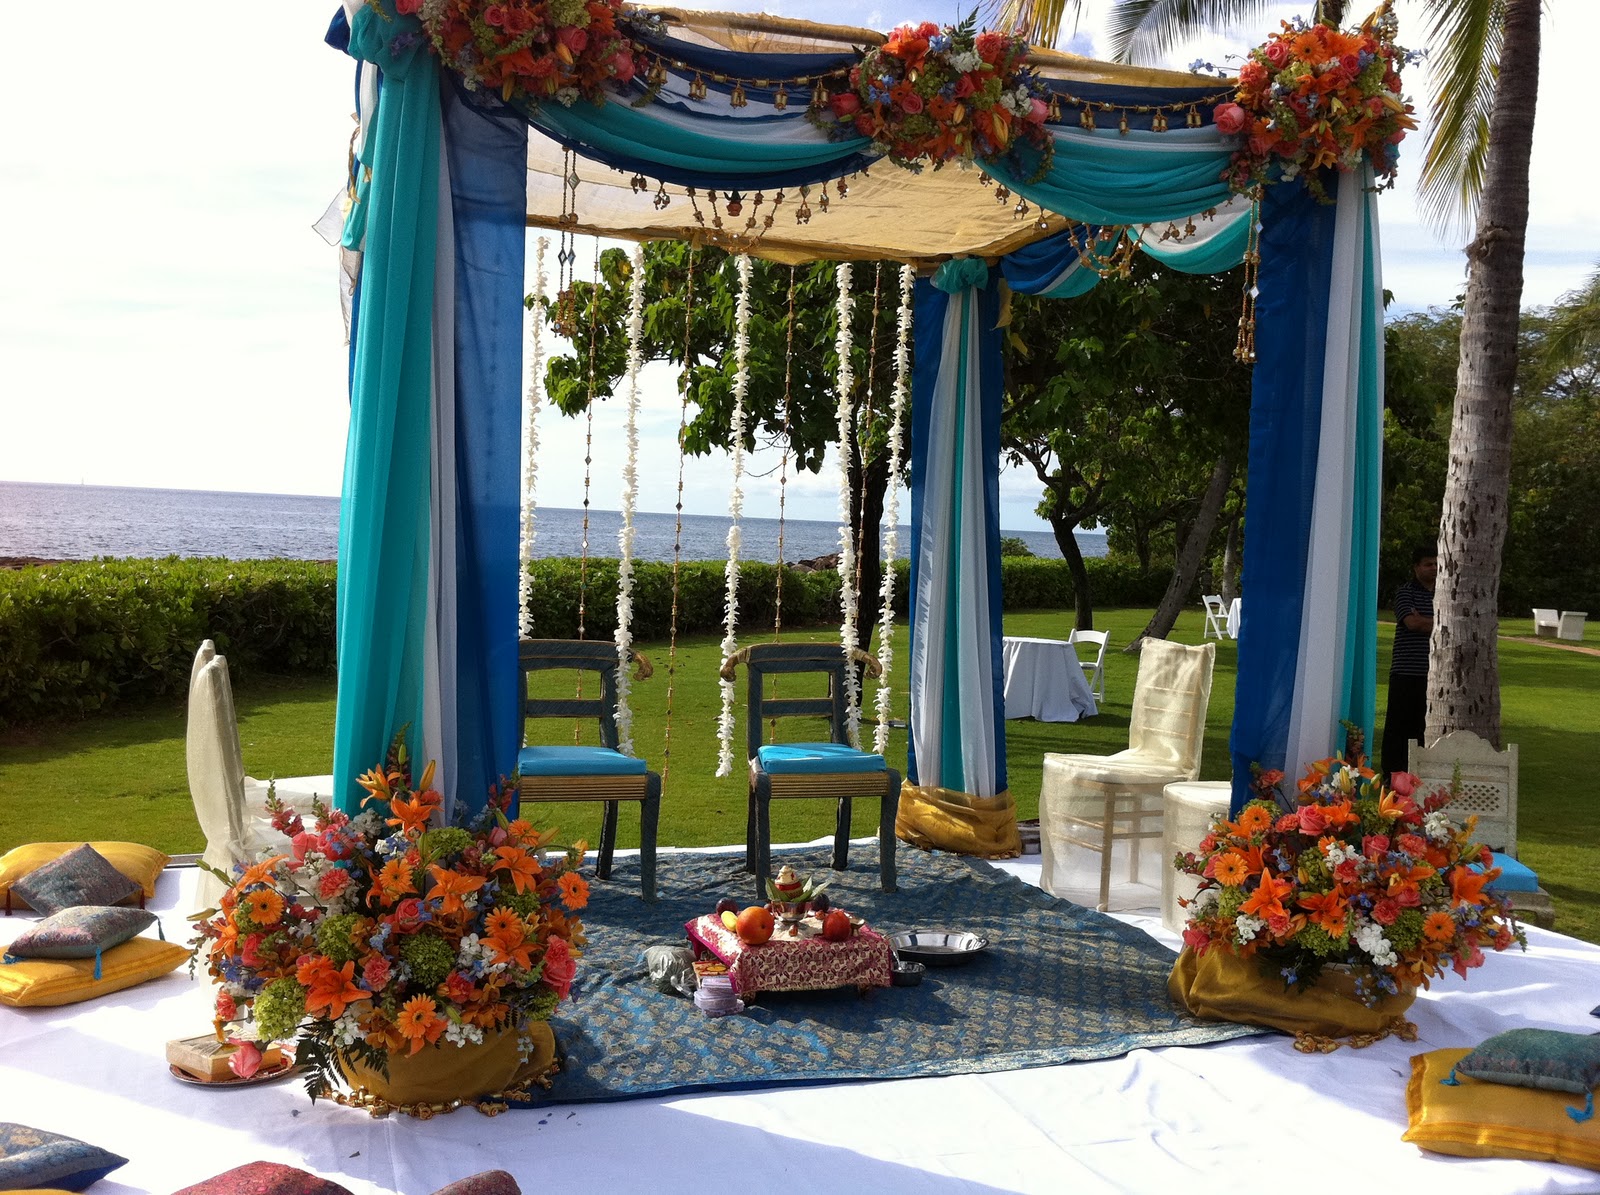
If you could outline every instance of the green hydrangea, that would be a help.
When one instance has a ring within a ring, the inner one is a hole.
[[[587,0],[549,0],[547,7],[547,18],[549,23],[557,27],[571,26],[586,27],[592,22],[587,6]]]
[[[427,830],[422,836],[419,843],[420,850],[425,860],[440,861],[465,851],[473,843],[473,837],[467,830],[455,827],[442,827]]]
[[[1313,923],[1309,923],[1294,935],[1293,941],[1295,945],[1321,957],[1327,957],[1343,953],[1348,947],[1348,935],[1334,936],[1321,926]]]
[[[1384,932],[1397,953],[1404,953],[1415,949],[1422,940],[1425,919],[1420,909],[1406,909],[1400,915]]]
[[[257,995],[254,1002],[254,1016],[259,1036],[263,1041],[291,1039],[306,1015],[306,989],[292,978],[282,977],[267,984]]]
[[[559,998],[555,992],[548,988],[540,988],[532,996],[524,1008],[527,1019],[531,1021],[539,1021],[548,1020],[553,1014],[559,1002]]]
[[[355,937],[355,931],[362,917],[355,913],[344,913],[324,917],[317,923],[315,935],[318,949],[337,965],[356,960],[361,951]]]
[[[1359,800],[1354,803],[1354,808],[1360,819],[1363,834],[1370,835],[1388,833],[1391,822],[1382,815],[1378,802],[1374,800]]]
[[[1315,848],[1309,848],[1299,855],[1296,862],[1299,873],[1304,876],[1306,886],[1314,890],[1323,891],[1331,889],[1333,882],[1332,872],[1320,850]]]
[[[450,946],[439,937],[419,934],[403,938],[400,943],[399,952],[402,959],[409,966],[414,984],[425,989],[431,989],[443,982],[453,968],[455,961],[455,953]]]
[[[531,888],[521,893],[502,891],[496,899],[496,904],[510,909],[525,919],[530,918],[539,908],[541,903],[539,897]]]
[[[1239,915],[1239,911],[1246,898],[1246,894],[1242,888],[1223,887],[1218,893],[1217,912],[1219,917],[1231,921]]]

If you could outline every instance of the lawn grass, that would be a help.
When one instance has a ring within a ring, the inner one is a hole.
[[[136,839],[175,853],[200,851],[204,844],[187,795],[181,703],[0,735],[0,851],[30,841],[98,836]],[[1519,850],[1556,901],[1559,930],[1600,943],[1600,808],[1588,770],[1600,747],[1600,657],[1504,639],[1500,644],[1504,738],[1520,745]],[[688,847],[743,842],[745,823],[743,676],[737,698],[736,765],[732,777],[716,779],[719,637],[705,635],[681,638],[670,666],[667,644],[642,645],[657,674],[635,687],[635,748],[665,776],[659,841]],[[331,770],[334,685],[332,680],[254,679],[236,688],[245,769],[257,777],[324,773]],[[1044,752],[1108,752],[1125,747],[1137,660],[1117,649],[1145,626],[1147,609],[1097,611],[1096,626],[1112,633],[1105,666],[1107,699],[1097,717],[1074,725],[1015,721],[1006,724],[1009,784],[1022,818],[1035,817]],[[1233,713],[1237,646],[1219,642],[1201,778],[1228,778],[1227,736]],[[832,812],[823,802],[785,801],[772,805],[773,836],[776,842],[813,839],[831,830]],[[1063,638],[1070,628],[1070,613],[1026,610],[1005,616],[1006,633]],[[569,836],[597,839],[599,806],[571,803],[542,811]],[[896,629],[893,716],[904,720],[908,630]],[[1200,643],[1204,616],[1186,610],[1172,638]],[[544,742],[571,741],[571,722],[529,724]],[[876,811],[858,802],[853,827],[858,837],[874,833]],[[1393,625],[1380,625],[1380,676],[1386,676]],[[904,767],[906,734],[892,731],[887,756]],[[624,812],[620,846],[637,845],[637,822]],[[1504,621],[1502,634],[1531,635],[1531,619]],[[785,639],[830,640],[831,632],[786,632]],[[817,730],[795,721],[784,737],[816,737]],[[669,738],[665,713],[670,689],[672,708]]]

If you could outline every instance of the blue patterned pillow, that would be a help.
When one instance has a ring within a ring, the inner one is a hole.
[[[47,915],[78,906],[111,906],[142,892],[141,885],[125,876],[92,847],[85,843],[35,870],[13,884],[11,889],[32,908]]]
[[[7,949],[7,957],[26,958],[73,959],[93,957],[134,937],[157,920],[155,914],[134,907],[80,906],[63,910],[42,920],[18,937]]]
[[[126,1158],[75,1139],[13,1123],[0,1123],[0,1190],[48,1187],[78,1192],[85,1189],[127,1162]]]
[[[1531,1028],[1522,1028],[1499,1034],[1485,1041],[1456,1065],[1455,1072],[1484,1081],[1585,1095],[1600,1084],[1600,1036]]]

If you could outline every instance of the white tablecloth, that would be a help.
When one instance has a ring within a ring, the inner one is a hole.
[[[1004,717],[1011,719],[1030,717],[1047,722],[1072,722],[1097,714],[1097,705],[1086,680],[1074,646],[1066,640],[1010,636],[1002,638]]]
[[[1227,615],[1226,625],[1228,636],[1232,639],[1238,638],[1242,616],[1242,599],[1236,596],[1230,603]]]
[[[179,1084],[165,1072],[164,1042],[209,1028],[209,990],[180,972],[95,1002],[56,1009],[0,1010],[0,1119],[79,1136],[132,1159],[92,1189],[92,1195],[164,1194],[252,1159],[270,1159],[318,1172],[362,1195],[423,1195],[470,1173],[497,1166],[513,1173],[524,1190],[699,1192],[714,1184],[748,1192],[1071,1192],[1075,1194],[1293,1191],[1297,1195],[1345,1195],[1363,1189],[1479,1195],[1596,1191],[1600,1174],[1546,1163],[1438,1158],[1402,1141],[1409,1056],[1424,1050],[1468,1045],[1521,1024],[1584,1031],[1600,1028],[1587,1012],[1600,998],[1600,948],[1529,927],[1530,952],[1494,956],[1464,984],[1452,974],[1418,997],[1410,1015],[1422,1034],[1416,1045],[1392,1040],[1326,1056],[1298,1055],[1287,1036],[1271,1035],[1195,1048],[1140,1049],[1116,1059],[988,1074],[693,1095],[510,1112],[491,1120],[467,1109],[432,1120],[384,1119],[307,1098],[297,1082],[214,1092]],[[170,938],[184,939],[190,871],[163,874],[154,903]],[[1172,946],[1157,917],[1120,917]],[[21,916],[0,919],[0,940],[10,942],[29,922]],[[1037,881],[1038,858],[1003,863],[1004,869]],[[959,970],[932,976],[938,982],[961,983]],[[891,1016],[893,990],[875,996]]]

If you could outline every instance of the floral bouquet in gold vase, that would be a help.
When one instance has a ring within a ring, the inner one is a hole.
[[[396,737],[385,763],[359,778],[367,794],[357,817],[315,806],[313,826],[274,801],[273,824],[291,839],[292,850],[241,869],[217,909],[201,916],[193,953],[218,985],[217,1019],[233,1020],[249,1005],[261,1041],[293,1040],[312,1097],[332,1094],[338,1077],[397,1106],[412,1103],[394,1071],[415,1069],[415,1060],[459,1071],[458,1078],[423,1088],[415,1103],[434,1110],[536,1080],[554,1052],[546,1020],[570,990],[585,939],[578,913],[588,902],[587,882],[576,872],[585,849],[552,847],[554,833],[508,817],[510,785],[495,785],[484,813],[465,826],[440,826],[442,797],[432,786],[432,763],[413,786],[402,734]],[[501,1060],[499,1071],[461,1063],[491,1046]],[[461,1058],[429,1059],[441,1052]]]

